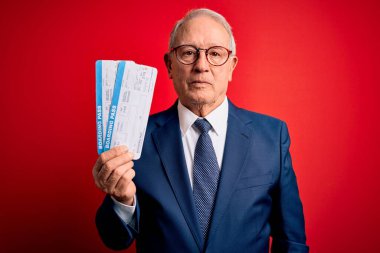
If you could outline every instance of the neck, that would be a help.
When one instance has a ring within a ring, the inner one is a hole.
[[[195,102],[187,104],[182,103],[182,100],[181,102],[183,105],[196,115],[203,118],[205,117],[223,103],[224,99],[224,98],[219,101],[218,100],[214,101],[211,103],[203,103]]]

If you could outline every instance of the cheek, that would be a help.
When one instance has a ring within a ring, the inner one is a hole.
[[[172,74],[173,80],[180,81],[184,82],[185,81],[187,77],[187,72],[189,72],[185,69],[178,66],[174,66],[172,70]]]
[[[179,91],[177,90],[182,90],[186,88],[186,82],[183,75],[175,75],[173,79],[173,82],[176,90]]]
[[[218,89],[226,89],[227,86],[231,75],[227,68],[223,71],[221,71],[219,72],[214,74],[214,76],[215,80],[218,85]]]
[[[183,93],[187,88],[186,84],[186,80],[183,75],[179,74],[175,74],[174,76],[173,74],[173,84],[175,89],[177,93]]]

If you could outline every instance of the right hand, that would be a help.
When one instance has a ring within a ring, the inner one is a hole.
[[[95,183],[97,187],[120,202],[127,205],[133,205],[134,198],[136,191],[136,186],[132,180],[135,176],[135,172],[133,168],[134,163],[132,162],[133,154],[129,152],[127,146],[118,146],[102,153],[98,158],[94,166],[92,171]]]

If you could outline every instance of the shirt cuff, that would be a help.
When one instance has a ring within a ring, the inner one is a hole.
[[[133,218],[134,212],[135,214],[136,202],[136,196],[135,194],[132,206],[126,205],[118,201],[114,198],[111,196],[112,201],[113,199],[114,204],[113,209],[114,207],[114,210],[121,220],[125,222],[126,224],[130,224]]]

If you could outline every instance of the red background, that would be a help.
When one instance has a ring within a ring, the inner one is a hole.
[[[378,109],[379,91],[379,27],[380,5],[378,1],[189,1],[50,1],[20,1],[2,0],[0,4],[0,41],[1,119],[0,226],[0,252],[111,252],[101,244],[94,223],[94,214],[104,195],[94,187],[91,170],[96,157],[95,104],[95,59],[126,59],[157,67],[159,72],[151,113],[170,107],[176,97],[163,62],[163,55],[167,48],[167,41],[174,22],[192,8],[205,6],[223,14],[231,24],[236,38],[239,61],[228,94],[232,101],[243,107],[284,119],[288,124],[292,140],[291,150],[305,212],[308,241],[312,252],[380,252],[378,233],[380,226],[378,196],[380,124]]]

